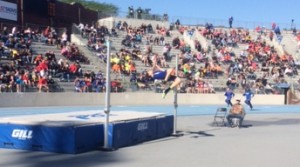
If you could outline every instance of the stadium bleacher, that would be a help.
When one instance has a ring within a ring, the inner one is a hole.
[[[216,93],[223,92],[228,86],[232,85],[232,78],[236,81],[233,88],[242,93],[244,88],[241,83],[244,75],[247,80],[247,86],[252,88],[257,93],[266,94],[265,89],[271,89],[273,93],[277,93],[276,84],[280,82],[292,82],[297,86],[299,78],[297,70],[299,66],[298,43],[295,34],[289,32],[281,33],[284,39],[278,42],[276,34],[274,39],[270,40],[268,34],[274,31],[270,29],[263,29],[259,28],[252,30],[238,28],[214,27],[210,24],[200,27],[179,25],[176,29],[170,29],[165,24],[159,25],[152,25],[144,19],[142,24],[135,23],[132,19],[123,20],[118,24],[108,27],[100,20],[98,27],[90,26],[73,26],[75,30],[71,36],[71,41],[66,42],[62,41],[63,34],[57,34],[54,27],[19,29],[15,27],[2,29],[0,49],[1,61],[1,92],[40,91],[50,92],[71,91],[76,91],[76,81],[80,81],[81,87],[85,87],[83,92],[99,92],[98,86],[104,92],[105,78],[96,78],[106,73],[107,53],[106,40],[111,40],[111,56],[120,60],[120,67],[114,66],[119,64],[111,61],[113,68],[121,70],[111,73],[113,79],[123,89],[112,89],[118,91],[127,91],[146,90],[157,91],[154,82],[146,83],[139,81],[132,82],[132,76],[142,77],[142,73],[150,69],[153,64],[158,64],[164,68],[176,67],[176,57],[179,57],[180,70],[184,71],[186,78],[181,85],[180,92],[186,93],[196,89],[192,93]],[[271,52],[278,55],[279,60],[283,54],[287,56],[289,60],[277,64],[261,63],[259,57],[263,56],[270,57]],[[49,81],[47,86],[40,87],[38,76],[46,74],[44,78]],[[271,49],[271,51],[260,50],[253,52],[248,51],[250,47],[263,47]],[[278,74],[269,75],[275,67],[280,70]],[[285,71],[289,66],[292,70],[291,75],[287,75]],[[25,72],[30,74],[29,79],[21,78]],[[54,61],[49,55],[55,55]],[[144,89],[144,85],[148,85],[149,89]],[[12,73],[6,72],[8,67]],[[45,62],[45,67],[39,64]],[[188,81],[193,79],[193,85]],[[207,88],[211,91],[201,91]],[[69,72],[71,67],[74,72]],[[258,86],[263,81],[263,86]],[[123,22],[127,22],[124,27]],[[252,56],[251,61],[248,56]]]

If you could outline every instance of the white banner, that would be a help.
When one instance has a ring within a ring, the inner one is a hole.
[[[16,21],[17,21],[17,4],[6,2],[0,0],[0,18]]]

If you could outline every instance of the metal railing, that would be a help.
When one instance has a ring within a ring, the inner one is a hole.
[[[229,27],[229,24],[228,19],[224,19],[206,18],[189,17],[177,16],[171,16],[169,20],[171,23],[175,23],[177,19],[180,20],[181,25],[194,25],[203,26],[207,23],[213,24],[216,27]],[[254,29],[259,26],[261,27],[263,26],[268,29],[271,29],[272,23],[272,22],[249,21],[239,20],[234,20],[233,23],[233,27],[236,28]],[[293,24],[286,22],[287,23],[278,22],[274,22],[283,30],[291,30],[292,27],[298,27],[300,26],[295,23],[292,25]]]
[[[115,14],[103,13],[98,14],[99,20],[100,18],[113,17],[127,18],[140,19],[147,20],[164,21],[168,21],[169,19],[170,18],[166,15],[155,14],[147,13],[149,12],[139,14],[136,12],[133,13],[133,15],[130,15],[129,12],[120,11],[117,16]]]
[[[198,17],[171,16],[169,16],[165,14],[164,15],[147,13],[143,13],[139,16],[135,10],[134,15],[130,15],[129,12],[124,11],[120,11],[117,16],[114,14],[105,14],[103,13],[99,15],[99,20],[100,18],[111,17],[129,18],[140,19],[150,20],[163,21],[167,21],[174,24],[177,20],[180,20],[182,26],[183,25],[203,26],[207,23],[211,23],[216,27],[229,27],[229,24],[228,19],[222,19]],[[236,28],[254,29],[258,26],[262,27],[263,26],[269,29],[271,29],[272,22],[251,21],[239,20],[234,20],[233,23],[233,27]],[[300,25],[294,22],[274,22],[283,30],[290,30],[294,27],[299,27]]]

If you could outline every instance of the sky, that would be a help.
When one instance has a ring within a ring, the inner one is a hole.
[[[178,19],[183,23],[188,24],[199,24],[205,22],[210,22],[214,24],[224,24],[228,25],[228,18],[232,15],[234,19],[233,26],[246,27],[244,26],[255,27],[258,25],[263,26],[270,27],[273,21],[282,27],[291,28],[291,20],[294,19],[294,24],[300,26],[300,0],[224,0],[187,0],[189,1],[181,0],[94,0],[103,3],[112,4],[118,7],[121,12],[127,12],[129,6],[133,6],[135,9],[139,7],[144,8],[150,8],[152,14],[161,14],[168,13],[171,23]]]

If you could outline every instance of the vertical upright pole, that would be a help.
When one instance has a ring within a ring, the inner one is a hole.
[[[174,114],[173,112],[174,119],[173,124],[174,122],[173,129],[173,135],[176,135],[177,133],[177,110],[178,106],[177,99],[177,88],[178,90],[177,86],[173,88],[174,90]],[[175,68],[176,77],[178,77],[178,54],[176,54],[176,70]]]
[[[82,8],[78,7],[78,19],[79,23],[78,24],[82,23],[81,22],[81,9]]]
[[[23,0],[19,1],[21,2],[20,7],[21,5],[21,25],[23,29],[24,27],[24,5]]]
[[[107,48],[107,58],[106,75],[106,88],[105,103],[105,107],[104,111],[106,115],[106,119],[104,128],[104,149],[108,149],[109,148],[108,141],[108,126],[109,122],[110,104],[110,100],[111,84],[110,71],[111,67],[110,62],[110,48],[111,42],[110,44],[109,38],[106,42]]]

